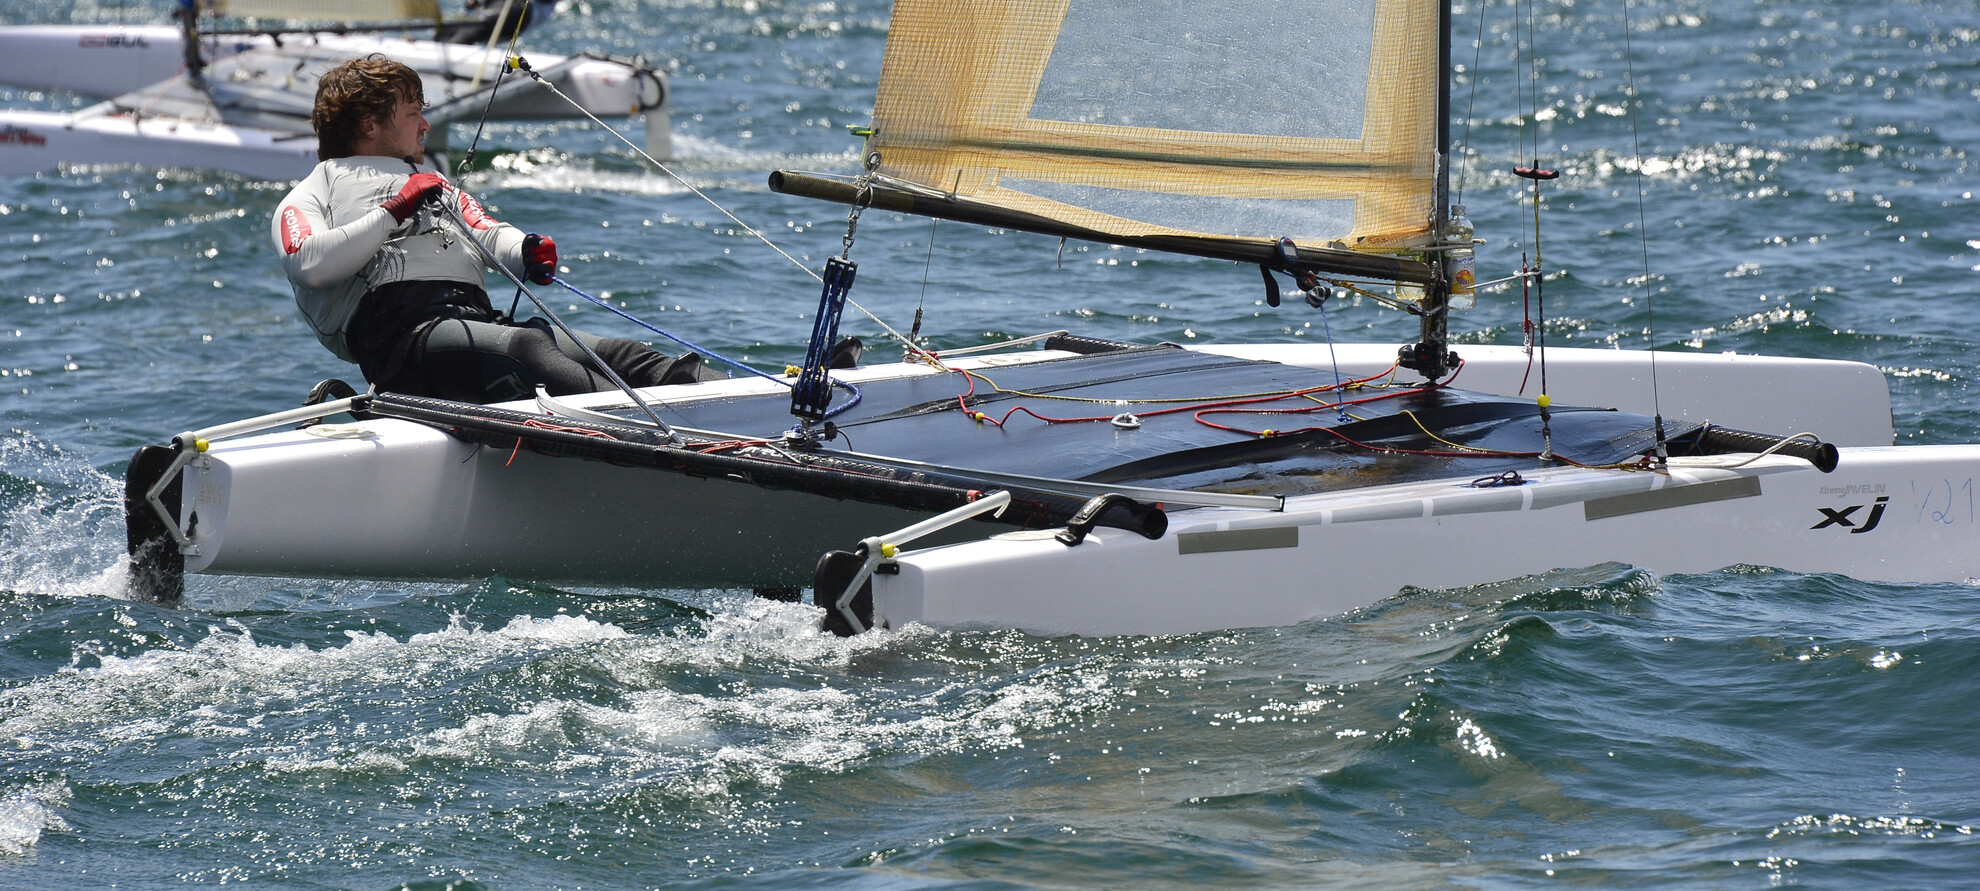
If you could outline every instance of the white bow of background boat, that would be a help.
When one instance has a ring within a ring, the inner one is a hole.
[[[984,3],[897,2],[862,175],[846,181],[779,172],[772,189],[876,208],[1257,264],[1279,312],[1326,312],[1334,295],[1356,292],[1421,316],[1421,340],[1401,345],[1298,344],[1183,348],[1052,337],[1042,349],[827,369],[851,268],[829,274],[811,354],[794,384],[751,378],[485,407],[379,393],[184,433],[132,461],[126,506],[140,596],[175,601],[189,572],[404,579],[502,575],[554,583],[811,588],[835,631],[914,622],[1080,633],[1161,633],[1291,623],[1369,605],[1406,587],[1460,586],[1615,560],[1670,573],[1752,564],[1889,581],[1958,581],[1980,576],[1980,519],[1972,503],[1980,446],[1894,447],[1887,388],[1874,366],[1813,359],[1448,344],[1447,312],[1467,297],[1472,236],[1450,200],[1449,8],[1435,0],[1345,0],[1285,5],[1271,18],[1181,16],[1102,3]],[[262,432],[350,410],[353,422]],[[1537,197],[1551,171],[1523,167]],[[1281,307],[1278,276],[1298,286]],[[1537,265],[1519,280],[1543,286]]]
[[[438,153],[447,150],[447,124],[458,122],[570,119],[588,114],[600,117],[643,116],[647,151],[663,159],[672,151],[666,73],[638,59],[529,53],[525,55],[542,81],[503,72],[507,43],[460,44],[380,32],[289,31],[217,26],[189,35],[187,28],[173,25],[22,25],[0,27],[0,83],[16,87],[104,97],[108,100],[73,112],[0,109],[0,175],[27,174],[64,165],[133,164],[220,169],[262,179],[297,180],[315,167],[317,142],[309,121],[318,75],[341,62],[378,52],[420,72],[433,126],[428,149]],[[297,6],[275,0],[237,0],[221,5],[231,22]],[[390,11],[336,3],[311,5],[313,22],[338,18],[334,13],[383,15]],[[438,9],[432,0],[391,0],[369,5],[404,7],[394,18],[416,18],[424,8]]]

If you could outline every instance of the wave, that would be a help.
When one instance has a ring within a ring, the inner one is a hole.
[[[0,591],[71,598],[121,597],[127,586],[128,568],[123,529],[121,479],[88,465],[79,457],[28,432],[16,430],[0,441]]]

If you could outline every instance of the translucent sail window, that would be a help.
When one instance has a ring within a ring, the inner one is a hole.
[[[1306,138],[1360,139],[1364,120],[1374,16],[1373,0],[1293,0],[1263,5],[1253,2],[1191,2],[1187,0],[1077,0],[1070,5],[1029,113],[1034,120]]]

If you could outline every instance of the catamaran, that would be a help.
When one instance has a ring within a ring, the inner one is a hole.
[[[230,21],[302,18],[320,29],[199,28],[199,17],[184,15],[179,25],[37,25],[0,27],[0,84],[110,98],[72,113],[0,108],[0,175],[28,174],[67,165],[131,164],[218,169],[263,179],[298,180],[316,165],[316,140],[309,118],[319,74],[349,59],[380,52],[420,72],[436,137],[428,149],[445,152],[447,122],[643,115],[647,152],[665,158],[672,148],[666,73],[641,59],[531,54],[539,78],[517,77],[503,70],[504,46],[410,38],[347,23],[392,20],[397,28],[440,23],[437,0],[345,0],[301,4],[294,0],[215,0],[203,5]],[[525,4],[508,0],[498,18]]]
[[[1747,564],[1911,583],[1980,577],[1980,521],[1972,502],[1980,445],[1894,447],[1888,391],[1879,370],[1857,362],[1504,345],[1452,348],[1446,332],[1451,304],[1473,299],[1471,227],[1449,197],[1450,8],[1440,0],[1320,0],[1185,16],[1100,0],[896,2],[862,172],[849,178],[775,172],[773,190],[851,204],[846,252],[828,262],[808,355],[794,378],[771,375],[483,406],[372,392],[186,433],[137,453],[128,472],[126,504],[136,596],[176,603],[189,573],[421,580],[499,575],[556,584],[810,588],[826,627],[843,634],[910,623],[1082,634],[1169,633],[1293,623],[1364,607],[1409,587],[1457,587],[1614,560],[1669,573]],[[859,212],[872,208],[1256,264],[1269,302],[1283,312],[1321,311],[1340,293],[1357,293],[1419,315],[1419,339],[1407,344],[1127,345],[1056,332],[1000,352],[913,352],[907,361],[845,368],[837,327],[857,270],[849,255]],[[1517,171],[1537,189],[1553,174],[1536,164]]]

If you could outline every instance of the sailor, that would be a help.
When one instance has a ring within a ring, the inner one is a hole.
[[[557,248],[552,238],[523,232],[488,215],[481,205],[424,162],[423,84],[413,69],[375,54],[341,64],[320,77],[312,115],[321,163],[281,201],[272,223],[273,240],[301,311],[330,352],[356,365],[377,390],[481,403],[528,398],[540,384],[554,395],[599,391],[613,386],[569,336],[540,317],[518,323],[492,307],[484,288],[484,254],[465,240],[472,238],[509,270],[545,285],[557,270]],[[701,368],[700,357],[690,352],[675,360],[637,341],[575,333],[616,373],[633,387],[683,383],[721,376]]]

